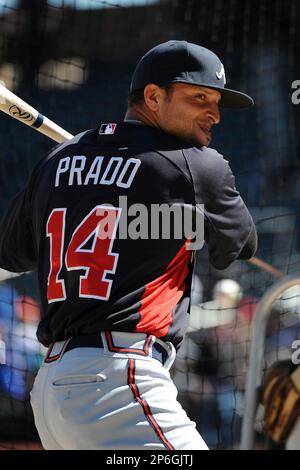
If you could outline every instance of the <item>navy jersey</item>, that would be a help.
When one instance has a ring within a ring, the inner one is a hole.
[[[151,208],[162,205],[193,206],[204,204],[205,239],[212,265],[219,269],[224,269],[237,258],[248,238],[254,223],[235,186],[234,179],[227,161],[214,150],[205,147],[193,148],[187,143],[155,128],[132,122],[123,122],[114,124],[102,124],[99,128],[82,133],[56,148],[36,166],[26,187],[16,197],[1,222],[0,233],[0,266],[10,271],[21,272],[37,269],[41,304],[41,320],[36,333],[43,346],[75,335],[96,333],[101,330],[144,332],[172,342],[178,348],[187,326],[190,297],[193,251],[188,249],[189,240],[184,232],[179,236],[163,236],[160,229],[151,232]]]

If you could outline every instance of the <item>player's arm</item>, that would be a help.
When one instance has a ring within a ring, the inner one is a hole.
[[[253,223],[253,226],[247,241],[246,242],[237,258],[238,259],[244,260],[248,260],[254,256],[257,250],[258,239],[257,235],[257,231],[255,226]]]
[[[29,190],[27,186],[15,196],[6,213],[0,221],[0,267],[9,271],[16,272],[22,272],[34,270],[37,263],[37,259],[32,227],[30,206],[29,199]]]
[[[207,245],[211,264],[218,269],[224,269],[237,259],[249,259],[254,255],[257,247],[257,237],[255,225],[245,204],[235,186],[235,179],[227,161],[214,150],[205,147],[201,149],[190,149],[184,152],[193,182],[196,203],[204,204],[205,224],[205,241]]]
[[[214,189],[212,194],[210,194],[205,204],[206,223],[205,224],[205,237],[208,247],[211,263],[218,269],[224,269],[230,265],[235,259],[249,259],[255,254],[257,247],[257,234],[254,222],[245,204],[235,186],[235,179],[227,162],[222,159],[218,170],[213,177],[212,185]]]

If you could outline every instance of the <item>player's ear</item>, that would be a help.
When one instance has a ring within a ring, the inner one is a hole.
[[[146,107],[150,110],[154,112],[156,112],[159,110],[162,99],[163,90],[158,86],[154,84],[148,84],[144,89],[144,99]]]

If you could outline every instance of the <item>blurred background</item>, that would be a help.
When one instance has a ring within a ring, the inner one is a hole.
[[[299,204],[300,186],[300,105],[292,102],[293,82],[300,79],[300,31],[297,27],[300,20],[300,2],[295,0],[125,0],[0,0],[0,78],[8,88],[72,134],[95,127],[102,121],[106,122],[123,119],[131,75],[138,58],[156,44],[172,39],[187,40],[212,49],[224,63],[228,87],[239,89],[254,97],[256,106],[247,111],[223,111],[221,124],[215,129],[211,146],[224,155],[229,162],[236,177],[236,185],[250,210],[257,225],[259,237],[258,257],[274,265],[285,274],[295,274],[300,272],[300,208]],[[245,385],[250,343],[250,329],[260,298],[274,282],[273,276],[246,262],[237,262],[225,271],[214,270],[208,263],[207,253],[205,249],[198,253],[193,290],[193,306],[188,336],[179,354],[172,372],[183,405],[212,449],[230,449],[238,447],[243,413]],[[5,364],[0,365],[0,449],[40,448],[33,422],[28,392],[45,352],[35,340],[35,330],[39,317],[38,298],[34,273],[13,278],[0,270],[0,357],[6,355]],[[54,144],[47,138],[0,112],[0,217],[13,195],[25,184],[34,165]],[[268,331],[266,362],[290,356],[292,340],[299,337],[299,290],[294,289],[276,303]],[[257,432],[257,445],[263,447],[259,426]]]

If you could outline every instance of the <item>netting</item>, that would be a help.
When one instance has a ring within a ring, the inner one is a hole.
[[[7,87],[72,134],[96,126],[102,121],[122,119],[126,108],[128,88],[135,61],[147,50],[156,44],[171,39],[184,39],[210,48],[222,58],[229,87],[244,90],[256,99],[256,106],[247,112],[223,111],[221,125],[215,129],[212,145],[229,160],[236,178],[236,183],[257,224],[259,239],[258,257],[270,263],[286,274],[299,273],[299,194],[300,190],[299,151],[299,106],[293,96],[292,83],[300,78],[299,49],[299,33],[300,5],[297,0],[204,0],[118,1],[0,0],[0,77]],[[275,280],[273,276],[246,262],[237,262],[225,271],[217,271],[209,266],[206,250],[202,250],[197,257],[192,319],[193,323],[172,372],[182,403],[211,449],[237,448],[240,438],[250,340],[250,327],[259,299]],[[29,402],[29,390],[44,353],[35,340],[34,333],[38,316],[35,274],[12,278],[1,272],[0,293],[0,353],[7,360],[0,367],[0,448],[38,448],[39,444]],[[51,141],[0,112],[0,215],[5,209],[10,199],[24,184],[33,166],[52,146]],[[291,344],[282,343],[282,332],[287,326],[296,335],[297,321],[284,322],[285,311],[280,310],[281,320],[272,327],[273,340],[268,345],[267,356],[273,359],[280,355],[281,347],[290,352]],[[226,277],[239,283],[221,294],[215,284]]]

